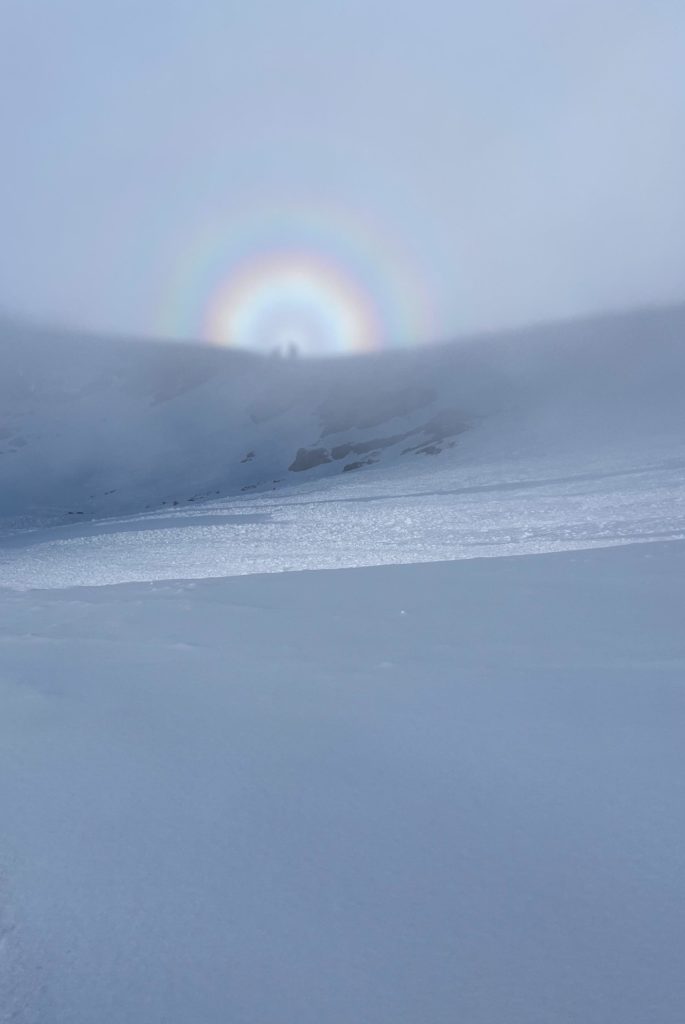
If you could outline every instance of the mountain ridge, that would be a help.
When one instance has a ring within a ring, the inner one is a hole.
[[[278,358],[208,346],[110,337],[0,321],[0,517],[7,523],[60,520],[72,515],[98,517],[280,488],[337,474],[369,473],[379,466],[402,465],[420,458],[457,460],[476,435],[490,435],[494,452],[499,431],[502,445],[584,445],[583,436],[624,446],[647,433],[682,437],[684,422],[679,392],[685,371],[685,304],[468,336],[451,342],[340,359]]]

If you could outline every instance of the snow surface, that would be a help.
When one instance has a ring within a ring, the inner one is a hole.
[[[415,1024],[419,1021],[526,1024],[681,1023],[685,994],[685,814],[685,630],[685,543],[657,543],[541,556],[120,586],[3,593],[0,599],[0,803],[2,810],[0,985],[3,1020],[31,1024],[239,1022]]]
[[[63,335],[10,325],[0,329],[0,1022],[6,1024],[430,1024],[682,1024],[685,1001],[685,431],[685,310],[679,307],[552,327],[364,361],[310,363]]]
[[[273,360],[233,351],[62,334],[0,322],[0,528],[66,523],[75,517],[100,518],[160,509],[189,508],[208,499],[276,493],[325,481],[355,489],[354,478],[370,478],[387,471],[404,481],[399,490],[415,490],[414,478],[446,471],[451,489],[528,478],[541,479],[648,466],[683,457],[685,422],[682,382],[685,377],[685,307],[680,306],[463,340],[454,344],[346,360]]]
[[[193,510],[166,511],[17,532],[0,538],[0,578],[9,587],[52,587],[182,578],[199,578],[300,569],[332,568],[540,552],[685,537],[685,448],[673,444],[656,457],[654,452],[638,450],[614,459],[546,458],[436,465],[436,460],[409,475],[400,465],[361,476],[330,479],[272,495],[216,500]]]

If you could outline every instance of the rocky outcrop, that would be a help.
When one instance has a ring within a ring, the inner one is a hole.
[[[298,449],[295,457],[288,469],[294,472],[306,471],[334,461],[341,461],[352,455],[380,454],[382,450],[395,446],[410,438],[416,439],[416,443],[403,449],[401,455],[412,453],[418,454],[437,455],[446,447],[451,447],[454,443],[452,437],[466,429],[466,423],[455,409],[443,409],[423,424],[401,433],[361,440],[343,442],[330,449],[321,446]],[[343,472],[358,468],[380,461],[377,459],[366,459],[351,462],[343,466]]]
[[[332,461],[330,454],[326,448],[300,448],[297,452],[295,458],[288,468],[291,472],[299,472],[309,470],[321,465]]]
[[[380,450],[398,443],[405,439],[410,433],[406,433],[393,435],[383,438],[375,438],[368,441],[358,442],[349,442],[336,446],[331,450],[331,454],[334,460],[339,460],[345,458],[351,453],[358,454],[365,454],[374,451]]]

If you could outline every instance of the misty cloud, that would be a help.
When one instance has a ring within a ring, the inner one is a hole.
[[[198,243],[210,229],[229,236],[237,220],[270,212],[333,208],[382,240],[367,254],[389,278],[400,292],[408,275],[427,296],[435,313],[429,330],[436,336],[610,308],[682,299],[685,258],[685,7],[673,2],[498,0],[476,6],[441,2],[399,6],[387,0],[333,4],[263,0],[241,9],[213,0],[197,4],[121,2],[113,6],[61,0],[42,5],[10,0],[4,6],[0,98],[4,137],[0,303],[9,309],[92,326],[144,334],[197,334],[202,328],[203,278],[198,270],[188,315],[163,313],[184,291],[184,266],[213,258]],[[394,260],[407,269],[395,282]],[[410,334],[426,331],[418,319]]]

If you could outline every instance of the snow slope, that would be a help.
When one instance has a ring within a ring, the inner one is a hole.
[[[685,313],[682,307],[559,325],[363,360],[298,362],[196,348],[80,337],[7,324],[0,332],[0,1022],[4,1024],[344,1024],[607,1024],[681,1024],[684,988],[685,708],[685,405],[682,401]]]
[[[685,458],[639,450],[598,457],[525,457],[446,464],[433,459],[409,476],[400,464],[355,477],[351,474],[271,494],[224,499],[188,508],[40,528],[0,537],[0,580],[12,587],[53,587],[212,577],[277,571],[420,562],[562,550],[685,537]]]
[[[22,1024],[249,1024],[418,1024],[607,1024],[680,1024],[685,1003],[683,850],[685,846],[685,630],[685,545],[671,542],[560,554],[364,569],[0,594],[0,801],[3,837],[0,858],[0,1020]]]
[[[273,359],[208,348],[79,336],[9,323],[0,326],[0,520],[18,525],[186,506],[208,498],[277,491],[314,480],[364,475],[395,466],[404,479],[425,473],[424,463],[438,461],[458,476],[462,468],[573,455],[579,471],[589,457],[645,463],[681,455],[685,421],[681,391],[685,362],[685,307],[676,307],[536,328],[416,350],[355,359],[314,361]]]

